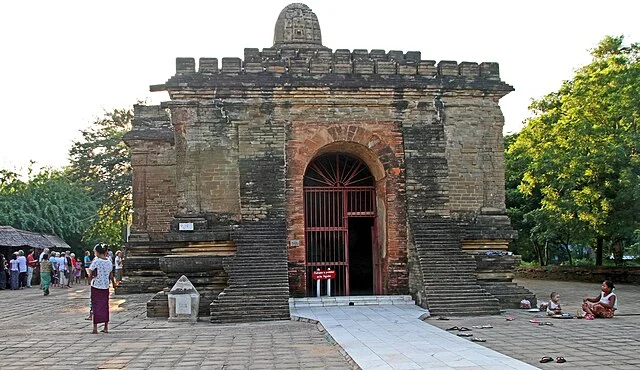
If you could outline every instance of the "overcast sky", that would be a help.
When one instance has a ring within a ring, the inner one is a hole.
[[[78,134],[106,110],[131,107],[138,99],[156,104],[169,98],[165,92],[149,93],[149,85],[162,83],[175,73],[175,57],[242,57],[244,47],[263,48],[272,46],[274,25],[280,11],[291,2],[278,0],[138,1],[133,0],[83,1],[1,1],[0,6],[0,68],[2,75],[0,93],[0,169],[21,169],[34,159],[38,166],[63,167],[68,161],[68,150]],[[520,131],[531,98],[537,98],[558,89],[562,81],[571,78],[576,68],[590,62],[588,50],[606,35],[624,35],[627,41],[640,42],[640,1],[583,1],[547,0],[527,1],[435,1],[307,0],[307,4],[319,18],[324,45],[333,49],[378,49],[422,52],[422,59],[499,62],[502,79],[517,89],[500,101],[506,119],[505,132]]]

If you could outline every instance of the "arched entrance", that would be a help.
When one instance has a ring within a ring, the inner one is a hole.
[[[327,153],[316,158],[307,166],[303,183],[306,257],[307,295],[314,297],[317,293],[316,283],[312,278],[312,271],[319,270],[336,270],[336,277],[332,281],[332,295],[363,295],[380,294],[379,250],[377,246],[375,179],[366,164],[358,158],[343,153]],[[326,282],[322,282],[321,294],[326,295]]]

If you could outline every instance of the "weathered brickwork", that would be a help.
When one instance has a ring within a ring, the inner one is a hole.
[[[180,256],[196,251],[226,261],[213,267],[208,276],[230,276],[222,296],[213,299],[212,316],[216,321],[235,320],[231,307],[257,291],[272,292],[276,297],[261,297],[271,317],[285,317],[286,296],[308,295],[304,203],[304,176],[311,163],[324,154],[342,154],[364,162],[374,179],[376,214],[371,217],[375,232],[371,242],[375,280],[373,294],[413,294],[426,305],[439,275],[459,262],[475,285],[471,254],[490,249],[502,249],[513,235],[505,214],[502,130],[504,121],[498,101],[513,88],[500,80],[498,64],[424,60],[420,52],[330,49],[323,45],[317,16],[304,4],[291,4],[283,10],[277,21],[273,48],[245,48],[243,58],[176,58],[176,74],[163,84],[150,86],[152,91],[168,91],[170,100],[154,107],[136,106],[134,129],[124,138],[133,151],[134,195],[134,233],[127,249],[131,260],[124,286],[133,291],[144,284],[154,287],[180,266]],[[216,244],[225,240],[238,246],[233,259]],[[220,282],[209,290],[206,279],[201,279],[202,289],[219,292]],[[456,230],[444,240],[437,234],[447,230]],[[441,266],[434,262],[448,259],[457,260]],[[273,285],[269,290],[261,288],[266,280]],[[268,274],[258,277],[262,265]]]

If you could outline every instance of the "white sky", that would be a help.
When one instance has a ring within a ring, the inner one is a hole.
[[[175,73],[175,57],[243,57],[244,47],[268,47],[272,46],[274,25],[280,11],[292,1],[270,0],[197,0],[149,1],[134,0],[80,1],[57,0],[53,1],[1,1],[0,9],[0,169],[21,169],[34,159],[38,166],[64,166],[72,141],[79,138],[79,130],[86,128],[106,110],[131,107],[138,99],[156,103],[169,99],[165,93],[149,93],[149,85],[162,83]],[[500,101],[506,119],[505,132],[517,132],[527,116],[530,99],[557,90],[563,80],[570,79],[576,68],[590,62],[588,50],[606,35],[624,35],[628,42],[640,42],[640,0],[605,1],[549,0],[526,1],[468,0],[447,1],[411,0],[378,1],[334,0],[306,0],[307,4],[319,17],[324,45],[333,49],[378,49],[422,52],[422,59],[500,62],[501,78],[517,89]]]

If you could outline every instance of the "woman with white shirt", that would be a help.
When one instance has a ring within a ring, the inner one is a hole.
[[[601,293],[598,297],[592,298],[585,297],[583,300],[582,309],[586,314],[583,318],[588,319],[592,319],[596,317],[605,318],[611,318],[614,316],[614,312],[616,308],[616,302],[617,298],[613,290],[615,288],[611,280],[605,280],[601,286]]]
[[[97,325],[103,322],[104,326],[103,332],[108,334],[109,310],[109,285],[110,281],[115,287],[111,261],[106,257],[107,247],[105,244],[101,243],[94,246],[94,253],[96,257],[92,262],[88,269],[91,277],[91,301],[93,317],[93,334],[98,334]]]
[[[10,284],[11,290],[18,290],[19,288],[19,268],[18,255],[16,251],[15,253],[13,253],[10,262]]]

